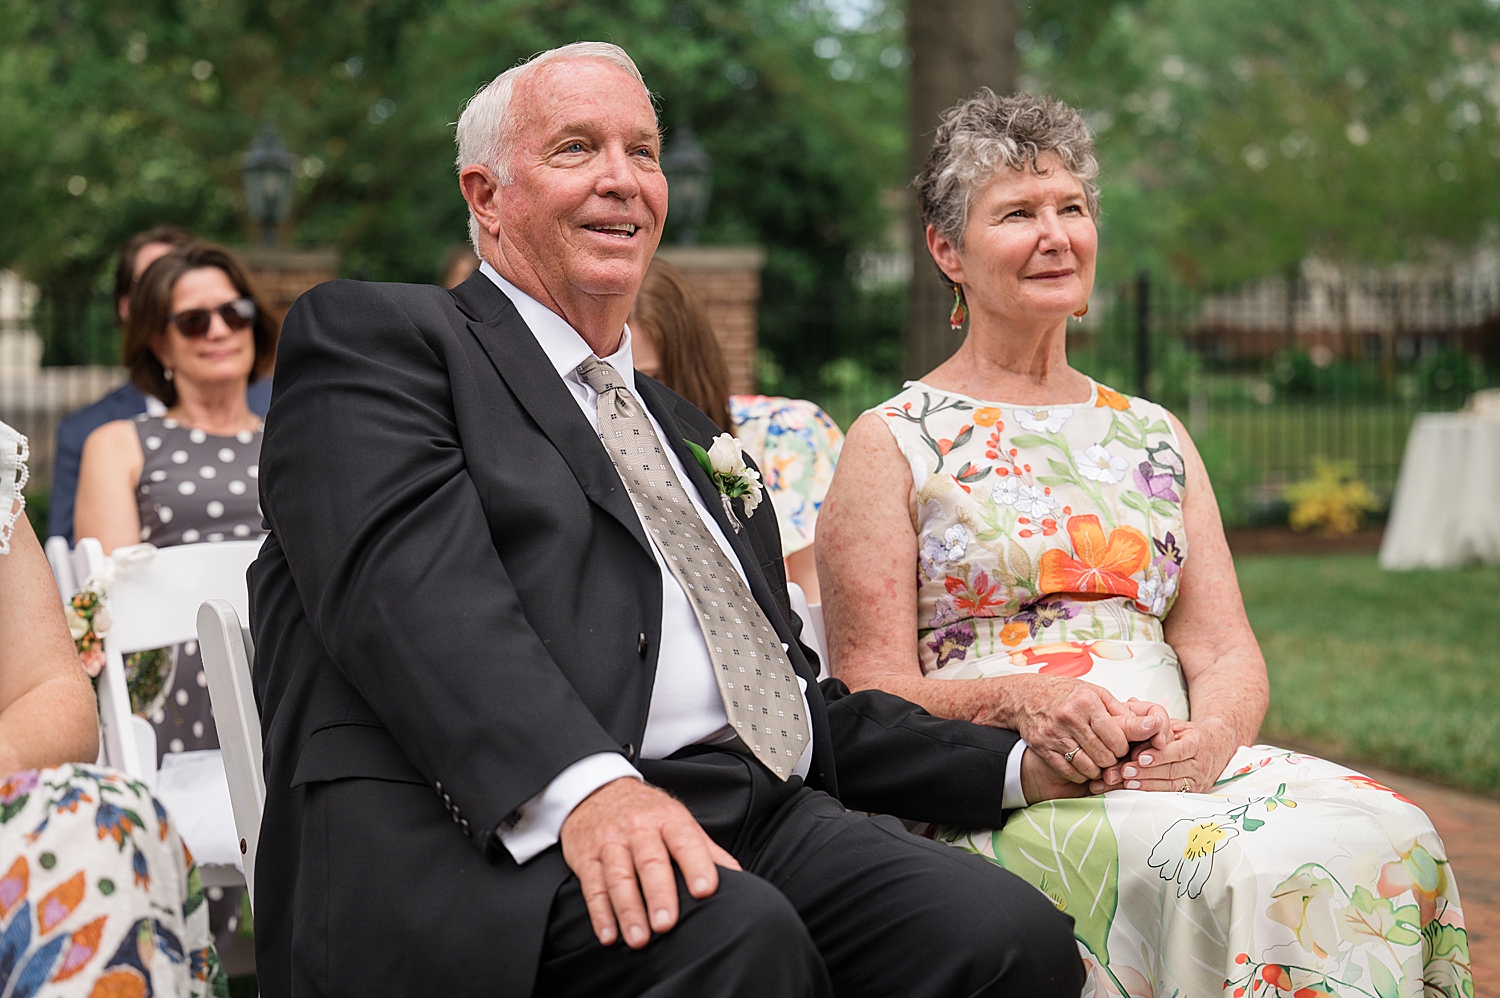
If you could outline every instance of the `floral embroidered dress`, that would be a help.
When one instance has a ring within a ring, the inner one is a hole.
[[[169,818],[144,785],[119,772],[91,766],[73,765],[14,773],[0,783],[0,994],[11,996],[45,995],[49,998],[113,998],[117,996],[228,996],[228,983],[211,942],[205,896],[196,866]]]
[[[1095,798],[1044,802],[1013,813],[1002,830],[936,829],[938,839],[983,854],[1032,882],[1073,918],[1089,976],[1085,995],[1231,996],[1473,996],[1467,939],[1456,885],[1440,839],[1419,807],[1356,772],[1311,756],[1260,745],[1241,748],[1208,793],[1180,794],[1117,791]],[[888,425],[913,472],[918,539],[919,658],[926,676],[946,679],[1038,674],[1070,676],[1107,688],[1118,698],[1154,699],[1179,718],[1189,718],[1186,686],[1177,657],[1162,635],[1188,552],[1181,505],[1189,488],[1178,437],[1164,408],[1096,384],[1076,405],[1030,408],[982,401],[914,382],[876,411]]]
[[[816,517],[828,490],[843,442],[843,434],[830,417],[811,401],[755,395],[730,396],[730,413],[735,434],[761,470],[766,490],[776,512],[784,556],[806,548],[814,542]]]

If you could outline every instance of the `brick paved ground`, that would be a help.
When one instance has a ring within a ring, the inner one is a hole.
[[[1425,810],[1443,839],[1458,882],[1468,935],[1477,998],[1500,998],[1500,801],[1473,795],[1365,765],[1351,763],[1352,767],[1402,793]]]

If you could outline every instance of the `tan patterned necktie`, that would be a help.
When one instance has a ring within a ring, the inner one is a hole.
[[[777,635],[734,566],[712,536],[676,476],[653,427],[642,408],[611,367],[592,355],[577,368],[579,375],[599,395],[597,417],[600,436],[654,543],[695,607],[711,662],[720,674],[718,686],[730,723],[753,754],[781,779],[787,779],[810,741],[810,727],[800,686]]]

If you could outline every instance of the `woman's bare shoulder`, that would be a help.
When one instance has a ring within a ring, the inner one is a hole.
[[[109,465],[128,465],[141,463],[143,456],[134,419],[127,418],[107,422],[95,429],[86,439],[83,450],[83,460],[100,462]]]

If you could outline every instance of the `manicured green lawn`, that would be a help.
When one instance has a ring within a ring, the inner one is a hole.
[[[1423,775],[1454,786],[1500,795],[1500,567],[1474,567],[1450,571],[1384,572],[1372,556],[1267,556],[1241,557],[1236,564],[1251,623],[1260,641],[1270,673],[1271,700],[1260,738],[1273,743],[1278,735],[1307,741],[1347,762],[1364,761]]]

